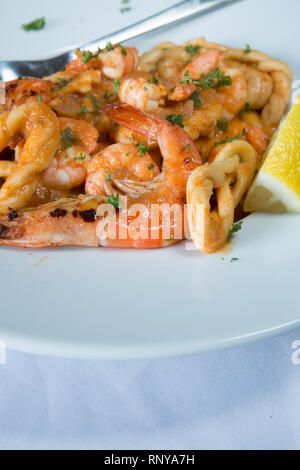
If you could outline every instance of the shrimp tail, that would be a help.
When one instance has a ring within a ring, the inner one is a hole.
[[[161,119],[151,114],[146,113],[142,111],[127,104],[115,103],[117,104],[109,104],[103,107],[103,112],[111,119],[116,122],[120,125],[125,127],[138,134],[148,138],[149,142],[153,143],[157,142],[158,131],[162,126]]]
[[[176,124],[172,124],[166,120],[152,114],[147,113],[127,104],[116,103],[104,106],[103,111],[108,117],[122,126],[127,128],[132,131],[147,138],[149,143],[149,144],[159,142],[159,136],[167,130],[171,134],[176,136],[176,141],[180,143],[182,150],[187,148],[187,154],[185,155],[185,159],[195,159],[196,155],[197,164],[202,164],[201,157],[194,142],[180,126]]]
[[[99,246],[96,231],[98,221],[97,214],[97,207],[107,199],[100,196],[80,196],[76,199],[63,199],[35,208],[23,210],[19,212],[15,211],[7,215],[0,216],[0,245],[12,246],[26,248],[37,248],[67,246],[74,246],[95,247]]]

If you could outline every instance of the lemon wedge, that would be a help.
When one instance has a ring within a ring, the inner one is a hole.
[[[244,205],[244,211],[249,212],[262,211],[275,213],[286,212],[300,213],[300,97],[289,113],[283,120],[268,149],[265,155],[262,166],[254,182],[250,188],[246,197]]]

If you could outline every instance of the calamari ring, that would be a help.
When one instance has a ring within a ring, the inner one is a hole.
[[[234,210],[240,202],[254,176],[256,168],[257,154],[251,145],[243,141],[236,141],[225,146],[212,163],[208,163],[198,168],[190,175],[187,186],[188,218],[191,235],[192,239],[199,250],[207,254],[215,252],[225,244],[234,222]],[[211,208],[211,200],[215,190],[216,200],[216,208]]]
[[[9,213],[12,209],[16,210],[25,207],[30,200],[39,182],[39,176],[42,171],[48,167],[57,150],[60,140],[59,121],[55,114],[49,107],[42,103],[34,102],[28,102],[0,116],[0,151],[12,144],[13,140],[22,136],[26,141],[22,153],[19,160],[14,167],[11,162],[1,162],[0,170],[3,176],[7,178],[0,190],[0,213]]]

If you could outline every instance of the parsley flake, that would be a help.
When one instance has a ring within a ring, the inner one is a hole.
[[[232,80],[231,76],[227,76],[223,73],[221,71],[219,67],[215,68],[217,69],[211,71],[206,77],[203,73],[199,80],[191,78],[188,71],[185,72],[184,77],[182,81],[183,84],[187,84],[191,83],[195,84],[200,87],[204,90],[211,89],[209,88],[217,89],[224,86],[229,86],[232,84]]]
[[[239,222],[234,224],[232,228],[229,233],[228,238],[229,241],[232,240],[232,239],[236,233],[240,231],[242,229],[243,221],[241,221]]]
[[[217,128],[218,130],[223,132],[227,132],[229,127],[229,121],[226,119],[221,119],[217,121]]]
[[[229,143],[234,142],[234,141],[242,139],[248,135],[248,132],[244,129],[242,134],[236,137],[224,140],[225,141],[217,142],[215,143],[215,147]]]
[[[113,94],[107,91],[105,91],[104,96],[105,101],[106,100],[111,98],[113,95]]]
[[[251,109],[251,105],[248,101],[245,106],[245,109],[240,112],[240,116],[241,116],[250,112],[251,112],[252,108]]]
[[[37,19],[27,24],[22,25],[23,29],[28,32],[29,31],[37,31],[41,30],[45,27],[46,23],[45,17],[44,17]]]
[[[192,45],[192,44],[185,47],[186,53],[187,51],[190,55],[192,60],[195,56],[197,56],[200,51],[200,46],[198,45]]]
[[[88,112],[89,112],[87,107],[85,106],[84,106],[80,109],[79,114],[88,114]]]
[[[250,45],[248,44],[247,44],[245,49],[244,50],[244,54],[248,54],[252,52],[252,49]]]
[[[184,125],[182,121],[185,117],[185,114],[175,115],[177,114],[171,114],[166,117],[167,121],[174,125],[175,124],[179,125],[180,127],[184,128]]]
[[[95,115],[99,116],[100,114],[99,104],[98,100],[94,95],[90,94],[88,96],[92,104],[94,112]]]
[[[140,157],[144,157],[147,153],[149,151],[149,147],[142,142],[139,142],[137,145],[137,152],[138,152]]]
[[[114,93],[117,94],[118,94],[118,93],[120,89],[121,84],[120,80],[116,79],[114,82]]]
[[[77,143],[77,138],[75,134],[71,128],[69,127],[68,127],[64,129],[61,134],[61,139],[63,144],[65,148],[68,148],[72,146]]]
[[[113,194],[110,195],[107,201],[107,203],[112,205],[115,209],[122,209],[123,207],[123,206],[120,200],[120,196],[118,192],[115,197],[115,195]]]
[[[194,104],[194,109],[197,110],[199,109],[202,103],[202,99],[199,91],[197,90],[196,89],[190,97],[190,100],[192,100]]]
[[[86,155],[85,155],[82,153],[80,153],[80,157],[76,157],[75,156],[74,161],[82,161],[86,159]]]

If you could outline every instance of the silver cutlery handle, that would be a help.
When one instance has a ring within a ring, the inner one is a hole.
[[[82,49],[87,49],[94,52],[99,48],[104,49],[106,45],[109,41],[113,44],[119,44],[163,27],[178,23],[216,9],[233,3],[240,0],[186,0],[178,3],[173,6],[162,11],[148,18],[116,32],[112,34],[91,42],[82,46]]]

